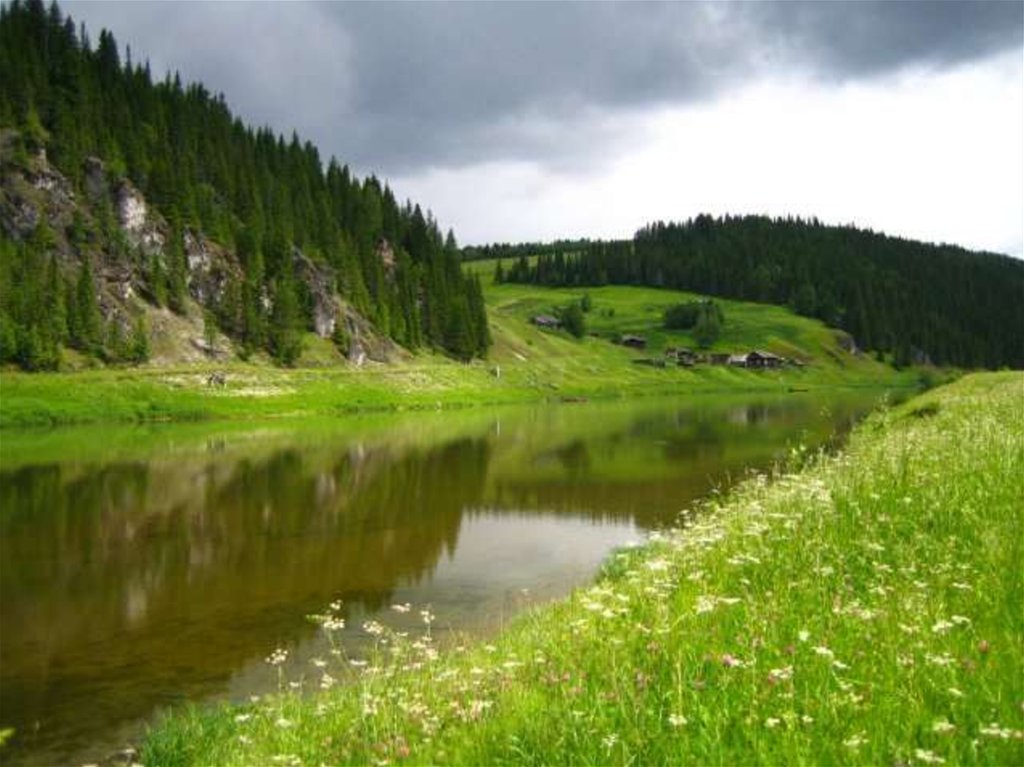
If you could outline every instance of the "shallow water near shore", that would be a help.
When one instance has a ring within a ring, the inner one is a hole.
[[[415,625],[426,606],[436,615],[435,632],[491,633],[527,605],[562,596],[593,577],[607,553],[673,521],[692,502],[784,457],[793,447],[815,448],[841,435],[883,396],[878,390],[829,395],[802,393],[776,397],[659,399],[431,413],[368,415],[330,421],[176,425],[3,434],[0,462],[0,725],[17,731],[1,754],[6,765],[99,762],[138,739],[162,708],[186,701],[240,700],[276,688],[276,676],[263,660],[275,647],[287,648],[296,670],[326,649],[308,615],[339,599],[344,606],[348,652],[357,658],[364,638],[361,623],[385,611],[389,626]],[[391,604],[412,604],[410,613],[393,612]]]

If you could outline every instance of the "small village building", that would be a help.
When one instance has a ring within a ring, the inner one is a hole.
[[[727,364],[734,367],[748,367],[748,355],[744,354],[736,354],[734,355],[728,355]]]
[[[561,325],[560,320],[550,315],[540,314],[531,318],[531,322],[537,327],[558,329]]]
[[[731,355],[724,353],[712,353],[708,355],[708,362],[713,365],[725,365],[730,364]]]
[[[693,366],[698,360],[697,356],[692,350],[685,348],[679,348],[671,347],[666,350],[665,355],[667,359],[675,361],[679,366]]]
[[[645,349],[647,343],[645,338],[641,336],[630,334],[623,334],[620,339],[620,344],[631,348],[640,349]]]
[[[782,357],[766,351],[760,350],[753,350],[746,357],[746,367],[751,368],[764,369],[768,368],[773,369],[781,367],[785,361]]]

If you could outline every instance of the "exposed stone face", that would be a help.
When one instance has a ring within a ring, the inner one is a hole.
[[[117,212],[119,223],[126,234],[129,242],[135,247],[141,249],[146,255],[153,255],[162,252],[166,239],[160,223],[155,216],[151,215],[143,195],[129,181],[121,181],[117,191]]]
[[[313,299],[313,322],[314,330],[321,338],[330,338],[336,330],[339,311],[339,303],[334,290],[335,278],[334,270],[328,266],[314,263],[299,250],[295,248],[293,255],[296,277],[305,284]]]
[[[396,262],[395,252],[391,243],[386,238],[382,237],[378,241],[376,249],[377,256],[381,261],[387,273],[390,274],[394,271]]]
[[[241,270],[233,254],[224,248],[187,229],[183,240],[187,266],[187,287],[190,294],[196,301],[211,309],[223,301],[228,281],[232,279],[241,283]]]
[[[88,157],[85,162],[85,173],[84,177],[86,193],[90,201],[95,203],[106,198],[109,193],[109,190],[104,163],[99,158],[93,157]]]
[[[36,228],[40,219],[40,211],[28,200],[11,195],[0,213],[0,225],[7,236],[16,241],[21,241],[27,238]]]
[[[117,194],[117,212],[120,225],[127,233],[132,234],[140,232],[147,223],[147,206],[142,194],[129,183],[125,182],[120,185]]]
[[[105,321],[117,323],[125,334],[131,332],[136,317],[145,316],[152,339],[159,339],[160,363],[187,362],[208,359],[214,351],[194,342],[201,336],[201,313],[190,307],[182,315],[154,305],[147,270],[157,263],[168,266],[169,225],[129,180],[111,178],[102,160],[91,156],[84,163],[83,193],[76,196],[72,183],[41,154],[15,162],[13,151],[18,133],[0,129],[0,234],[19,242],[31,237],[41,222],[48,223],[55,239],[54,249],[66,276],[77,276],[82,257],[92,258],[99,306]],[[336,273],[329,265],[312,261],[297,248],[293,252],[296,278],[304,284],[311,298],[311,325],[320,337],[344,336],[348,360],[354,364],[391,361],[405,353],[337,293]],[[220,312],[240,305],[243,271],[234,252],[206,238],[201,232],[187,230],[183,236],[188,294],[202,307]],[[112,210],[125,242],[107,241],[102,235],[101,218]],[[387,272],[392,273],[396,263],[395,249],[382,237],[376,252]],[[259,298],[268,315],[272,309],[270,296],[265,288]],[[216,356],[232,354],[228,343],[215,351]],[[79,231],[84,240],[72,242],[71,232]]]

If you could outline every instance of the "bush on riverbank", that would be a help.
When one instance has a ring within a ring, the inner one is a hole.
[[[493,644],[438,653],[429,631],[434,616],[424,615],[424,636],[403,637],[374,622],[364,627],[376,650],[352,664],[341,650],[304,671],[305,683],[325,690],[308,698],[285,692],[245,707],[180,713],[153,732],[141,756],[146,765],[314,763],[762,763],[1009,764],[1024,761],[1024,637],[1020,476],[1024,476],[1023,378],[1017,373],[972,376],[867,421],[839,457],[811,459],[800,473],[752,479],[725,500],[711,502],[641,549],[622,551],[611,559],[600,582],[567,600],[525,616]],[[325,632],[337,618],[323,617]]]

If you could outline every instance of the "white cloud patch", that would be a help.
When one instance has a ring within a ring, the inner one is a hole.
[[[1024,90],[1019,51],[950,70],[935,71],[919,69],[830,89],[809,79],[765,80],[701,105],[633,113],[607,122],[616,130],[604,163],[600,152],[589,173],[567,172],[528,161],[488,163],[451,170],[435,170],[394,179],[395,192],[428,201],[441,220],[452,224],[464,242],[545,239],[571,236],[626,237],[650,219],[681,219],[702,212],[816,216],[829,223],[848,223],[929,241],[944,241],[1021,256],[1024,246]]]

